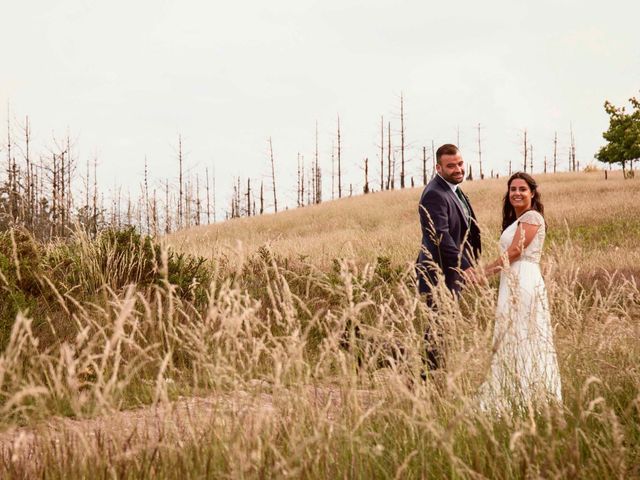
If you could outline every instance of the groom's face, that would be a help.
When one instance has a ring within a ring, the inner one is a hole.
[[[453,184],[458,184],[463,181],[465,172],[464,167],[464,162],[459,151],[455,154],[448,154],[442,155],[440,162],[436,165],[436,169],[441,176],[447,181]]]

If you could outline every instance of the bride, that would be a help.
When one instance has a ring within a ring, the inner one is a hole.
[[[551,398],[561,401],[561,386],[545,285],[539,265],[545,234],[544,209],[535,180],[529,174],[518,172],[509,177],[507,192],[504,198],[502,227],[503,231],[500,240],[501,256],[485,267],[485,274],[490,275],[500,272],[500,282],[493,339],[493,356],[489,376],[480,388],[480,405],[483,410],[495,409],[499,410],[530,406],[540,400]]]

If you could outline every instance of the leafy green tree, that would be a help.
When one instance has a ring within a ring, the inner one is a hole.
[[[630,162],[631,172],[633,172],[633,162],[640,158],[640,100],[631,97],[630,101],[633,111],[628,113],[625,107],[617,107],[607,100],[604,105],[605,110],[609,116],[609,129],[603,133],[603,137],[608,143],[600,149],[596,155],[597,159],[602,162],[612,164],[621,164],[625,178],[629,176],[626,170],[627,162]]]

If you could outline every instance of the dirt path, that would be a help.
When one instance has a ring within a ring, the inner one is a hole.
[[[13,461],[37,455],[42,448],[47,449],[72,446],[74,453],[93,452],[107,448],[121,455],[133,455],[142,448],[153,448],[161,443],[182,445],[190,440],[194,440],[211,428],[223,428],[239,418],[250,428],[254,429],[276,412],[271,393],[252,393],[240,391],[203,397],[185,397],[172,402],[131,410],[123,411],[88,419],[75,419],[55,417],[33,426],[13,428],[0,433],[0,458]],[[329,418],[341,407],[342,401],[340,389],[334,386],[314,387],[309,386],[302,390],[312,404],[326,412]],[[365,402],[369,401],[370,392],[362,391],[357,394]]]

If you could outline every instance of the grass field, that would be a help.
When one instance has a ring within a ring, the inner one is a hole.
[[[315,265],[325,268],[337,257],[353,257],[360,266],[381,256],[389,257],[394,264],[404,264],[415,260],[420,242],[420,230],[417,215],[417,204],[422,188],[411,189],[381,192],[367,196],[352,197],[273,215],[239,219],[211,227],[200,227],[172,235],[169,242],[179,249],[207,256],[215,255],[222,248],[226,253],[237,249],[241,254],[254,251],[260,246],[268,243],[274,252],[287,256],[305,256]],[[640,188],[637,180],[623,180],[620,172],[612,172],[606,182],[602,172],[537,175],[546,209],[546,218],[549,228],[549,249],[568,241],[588,253],[581,260],[585,267],[613,269],[640,266]],[[467,182],[462,187],[470,198],[482,229],[486,256],[492,257],[496,252],[500,226],[502,198],[506,190],[506,179],[491,179],[480,182]]]
[[[386,192],[327,202],[320,205],[179,232],[162,241],[175,252],[122,242],[99,244],[79,237],[74,245],[44,245],[47,261],[47,296],[15,320],[0,359],[0,421],[6,430],[0,437],[0,476],[19,478],[202,478],[219,477],[242,478],[640,478],[640,181],[594,173],[538,175],[549,231],[543,259],[563,385],[564,404],[539,405],[525,412],[498,416],[478,411],[475,393],[489,365],[496,282],[468,289],[459,304],[443,298],[448,366],[445,374],[433,381],[421,382],[423,331],[434,315],[414,292],[413,265],[420,242],[417,207],[420,189]],[[482,226],[485,262],[496,256],[504,178],[464,184]],[[16,253],[4,267],[24,280],[27,270]],[[187,409],[170,407],[172,400],[183,406],[181,397],[203,399]],[[196,266],[189,262],[200,255],[206,260]]]

